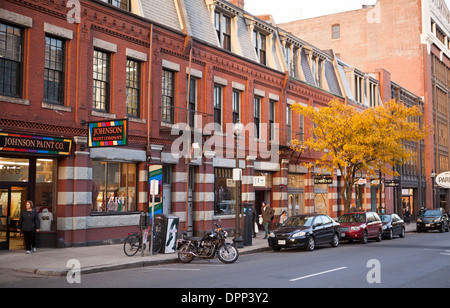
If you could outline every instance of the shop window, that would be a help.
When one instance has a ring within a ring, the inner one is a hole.
[[[10,158],[0,157],[0,182],[29,182],[29,159],[22,159]]]
[[[55,231],[55,225],[52,221],[54,216],[50,213],[56,213],[56,168],[57,166],[56,159],[36,159],[36,173],[35,196],[35,204],[40,214],[39,217],[41,220],[41,231]]]
[[[136,190],[137,184],[136,164],[112,162],[105,162],[93,161],[93,168],[92,193],[92,211],[97,212],[132,212],[137,210],[136,203],[137,205],[137,194]]]
[[[232,169],[220,168],[215,168],[215,209],[214,211],[215,215],[234,215],[236,206],[236,185],[232,178]]]

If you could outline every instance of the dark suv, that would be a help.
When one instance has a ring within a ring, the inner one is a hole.
[[[439,230],[441,233],[445,231],[447,232],[450,230],[448,214],[441,207],[440,209],[428,209],[418,218],[416,222],[417,232],[432,230]]]
[[[374,238],[378,241],[382,241],[382,223],[380,218],[377,213],[373,212],[354,212],[350,213],[347,213],[340,217],[339,222],[340,224],[341,238],[350,240],[359,239],[361,243],[366,244],[369,238]]]

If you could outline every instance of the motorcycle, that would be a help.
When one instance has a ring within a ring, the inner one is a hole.
[[[182,238],[177,241],[178,259],[183,263],[189,263],[196,257],[207,259],[212,259],[217,256],[221,262],[229,264],[233,263],[238,259],[239,255],[238,249],[233,244],[225,242],[228,234],[221,226],[215,223],[216,229],[212,232],[205,235],[201,238],[197,237],[186,237],[187,231],[183,232]]]

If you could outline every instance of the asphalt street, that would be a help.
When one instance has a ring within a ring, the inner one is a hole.
[[[371,241],[367,244],[341,242],[338,248],[332,248],[328,245],[318,246],[314,252],[307,252],[301,249],[283,250],[279,252],[263,252],[241,256],[237,262],[229,265],[221,263],[218,259],[207,261],[197,259],[189,264],[170,264],[100,273],[82,275],[77,283],[69,283],[66,277],[53,278],[33,276],[25,276],[14,279],[7,283],[3,283],[0,287],[25,287],[94,288],[98,287],[109,288],[123,287],[130,288],[182,288],[186,290],[193,288],[205,288],[209,289],[222,288],[408,288],[423,287],[432,288],[437,287],[446,288],[450,287],[450,233],[427,232],[429,233],[409,233],[404,239],[396,238],[379,242]]]

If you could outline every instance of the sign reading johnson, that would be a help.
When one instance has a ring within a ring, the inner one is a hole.
[[[128,137],[128,120],[125,119],[121,120],[108,121],[96,122],[88,122],[88,147],[102,147],[119,146],[123,146],[127,145]]]
[[[27,153],[41,154],[60,155],[71,155],[72,141],[71,139],[56,138],[39,136],[33,135],[17,134],[2,132],[0,132],[0,151],[18,152]]]

